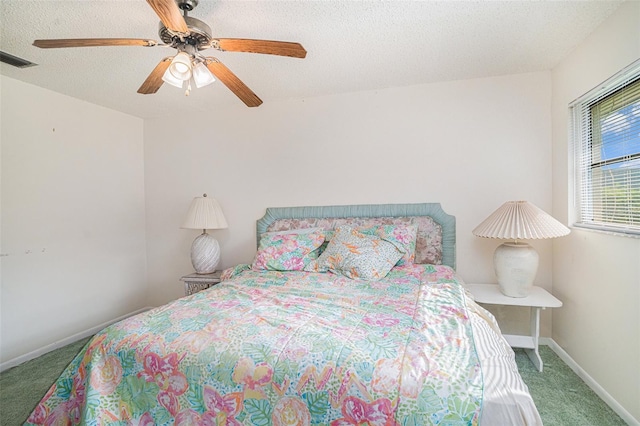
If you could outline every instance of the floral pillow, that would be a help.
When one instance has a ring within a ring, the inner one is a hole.
[[[309,228],[311,229],[295,230],[280,232],[264,233],[261,237],[257,253],[252,265],[253,270],[302,271],[308,263],[318,258],[318,249],[324,241],[325,237],[323,231],[318,228]]]
[[[335,273],[354,279],[375,280],[384,278],[403,255],[402,251],[395,245],[376,236],[363,234],[348,226],[335,228],[335,232],[326,249],[316,261],[311,262],[305,267],[305,271],[318,272],[325,272],[329,270]]]
[[[397,264],[399,266],[413,263],[415,259],[416,243],[418,229],[417,225],[390,224],[385,224],[383,225],[378,225],[365,228],[358,228],[359,232],[369,235],[376,235],[381,238],[392,243],[398,247],[398,249],[404,252],[402,257]]]
[[[335,232],[334,228],[329,230],[325,229],[324,232],[325,236],[325,240],[318,250],[318,254],[321,255],[326,249],[330,240],[333,238]]]
[[[232,278],[247,270],[251,270],[251,265],[245,264],[239,264],[232,267],[225,269],[221,274],[221,281],[224,281]]]

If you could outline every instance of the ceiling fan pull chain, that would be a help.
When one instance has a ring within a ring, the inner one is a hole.
[[[189,96],[191,91],[191,82],[189,79],[187,88],[185,92],[185,96]]]

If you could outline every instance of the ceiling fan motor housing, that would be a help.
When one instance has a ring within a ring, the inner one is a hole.
[[[161,22],[159,25],[159,36],[164,43],[175,47],[182,44],[189,44],[194,46],[201,50],[207,49],[211,47],[211,43],[213,38],[211,34],[211,29],[207,24],[200,20],[186,15],[184,18],[190,32],[188,36],[182,38],[170,30]]]

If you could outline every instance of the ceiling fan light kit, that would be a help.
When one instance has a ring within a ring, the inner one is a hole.
[[[234,74],[216,58],[203,56],[200,51],[212,48],[222,51],[257,53],[300,58],[306,57],[306,50],[298,43],[266,40],[213,38],[210,27],[205,23],[187,14],[198,5],[198,0],[146,0],[160,19],[159,35],[164,45],[148,39],[101,38],[87,39],[65,39],[35,40],[33,45],[42,48],[88,47],[99,46],[139,46],[152,47],[158,45],[174,48],[179,51],[175,56],[162,59],[143,83],[137,91],[141,94],[154,94],[165,82],[181,89],[187,81],[186,95],[190,94],[192,78],[196,88],[205,87],[218,79],[249,107],[255,107],[261,105],[263,101]]]
[[[197,89],[216,82],[214,76],[204,64],[205,58],[197,52],[193,46],[187,44],[171,61],[171,63],[163,75],[162,80],[167,83],[179,88],[183,88],[184,82],[188,82],[185,95],[189,96],[191,89],[190,81],[192,77]]]

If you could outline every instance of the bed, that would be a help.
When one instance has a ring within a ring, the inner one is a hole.
[[[61,375],[29,417],[26,424],[152,425],[440,425],[540,425],[541,419],[516,366],[513,353],[502,336],[492,315],[473,302],[455,271],[455,218],[445,213],[438,203],[315,207],[269,208],[257,224],[257,252],[252,264],[239,265],[224,271],[221,284],[114,324],[95,335]]]

